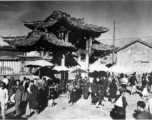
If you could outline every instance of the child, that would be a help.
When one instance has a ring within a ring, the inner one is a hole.
[[[150,113],[146,111],[145,110],[146,104],[142,101],[138,101],[137,104],[137,109],[139,110],[139,114],[138,114],[136,119],[138,120],[139,119],[143,120],[146,119],[144,120],[148,119],[152,119],[152,117]]]

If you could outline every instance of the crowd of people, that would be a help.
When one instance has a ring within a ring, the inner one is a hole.
[[[138,94],[142,97],[141,98],[147,97],[148,98],[149,97],[149,93],[151,89],[152,81],[152,73],[148,74],[146,73],[142,75],[141,79],[142,80],[137,79],[136,75],[137,77],[136,73],[130,74],[132,75],[127,75],[122,73],[119,75],[109,74],[101,76],[95,76],[92,82],[89,81],[86,76],[83,80],[80,73],[77,73],[77,74],[74,81],[70,84],[69,85],[69,91],[70,99],[69,103],[73,103],[70,105],[73,105],[77,100],[81,98],[81,94],[85,100],[86,99],[87,99],[90,94],[91,96],[91,105],[96,105],[96,109],[97,108],[104,106],[105,97],[107,97],[110,102],[115,104],[115,108],[112,110],[112,114],[111,114],[114,119],[125,119],[126,115],[126,108],[128,105],[128,104],[125,97],[125,93],[128,92],[132,97],[134,94]],[[135,116],[136,119],[152,119],[152,99],[150,99],[146,107],[146,103],[143,101],[138,101],[137,105],[138,111],[138,115]],[[141,85],[139,85],[139,82],[141,81]],[[129,86],[132,89],[128,89]],[[145,108],[147,108],[146,112],[145,109]]]
[[[91,83],[87,77],[82,78],[81,73],[76,73],[75,80],[71,81],[67,81],[66,85],[61,83],[66,83],[61,80],[60,84],[54,82],[52,78],[45,77],[32,79],[26,78],[25,76],[23,80],[16,80],[12,76],[9,80],[5,75],[0,84],[0,95],[1,111],[2,119],[6,119],[5,112],[8,108],[10,104],[15,106],[16,116],[20,116],[24,111],[26,116],[26,117],[30,116],[33,111],[38,114],[47,106],[52,107],[56,104],[54,99],[58,98],[59,94],[65,93],[68,97],[70,106],[74,105],[79,99],[88,99],[91,95],[91,105],[95,105],[96,109],[104,106],[105,98],[109,98],[107,99],[116,106],[112,109],[111,116],[115,119],[125,119],[126,113],[126,108],[128,105],[125,95],[126,91],[132,96],[135,94],[140,94],[141,98],[148,97],[151,89],[152,81],[152,73],[148,74],[146,73],[142,75],[141,80],[137,79],[136,73],[130,74],[132,75],[127,75],[122,73],[117,76],[113,74],[98,75],[94,76],[93,80]],[[152,119],[152,98],[149,99],[147,104],[143,101],[138,101],[137,106],[138,110],[135,115],[136,119]],[[141,85],[137,84],[141,81]],[[127,89],[129,85],[131,89]]]
[[[55,100],[58,96],[59,92],[59,84],[54,83],[52,79],[51,78],[47,79],[44,77],[41,79],[31,79],[24,77],[25,78],[21,81],[17,79],[16,81],[13,76],[11,79],[7,79],[7,78],[5,75],[4,78],[1,82],[0,85],[0,94],[1,112],[2,118],[4,119],[6,118],[5,114],[5,110],[7,110],[9,105],[14,105],[15,107],[16,114],[13,116],[17,116],[15,117],[22,115],[22,113],[25,113],[26,117],[30,116],[32,112],[36,112],[34,113],[38,114],[47,106],[54,106],[55,102]]]

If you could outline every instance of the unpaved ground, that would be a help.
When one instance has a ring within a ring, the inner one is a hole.
[[[104,106],[99,108],[96,108],[96,106],[89,104],[91,103],[91,99],[90,96],[87,100],[81,99],[75,104],[72,106],[71,107],[68,103],[68,99],[65,97],[61,97],[56,100],[57,105],[53,107],[48,107],[42,112],[38,115],[34,114],[33,116],[29,118],[29,120],[36,119],[40,120],[43,119],[55,119],[59,120],[63,119],[67,120],[68,119],[112,119],[110,116],[110,111],[114,108],[114,104],[108,102],[107,98],[105,98],[106,101]],[[144,100],[146,103],[146,99],[141,99],[138,94],[133,95],[135,96],[130,96],[127,92],[126,95],[126,96],[128,103],[127,110],[126,108],[127,113],[126,115],[126,119],[134,119],[133,114],[137,107],[137,101],[140,100]]]
[[[39,114],[34,114],[30,117],[24,119],[35,120],[49,120],[54,119],[58,120],[80,119],[107,119],[112,120],[112,118],[110,116],[110,112],[114,106],[115,105],[110,102],[109,102],[107,98],[105,98],[105,105],[99,108],[96,108],[96,106],[89,104],[91,103],[91,99],[90,97],[86,100],[85,100],[82,98],[75,104],[72,106],[68,103],[69,100],[65,97],[59,97],[56,101],[57,104],[53,107],[47,107]],[[125,96],[126,96],[128,103],[128,105],[126,111],[126,119],[134,119],[133,114],[137,107],[137,101],[142,100],[146,102],[147,102],[146,99],[141,99],[139,95],[137,94],[133,95],[135,96],[130,96],[127,92]],[[13,106],[6,111],[6,117],[10,119],[14,118],[14,114],[13,112],[15,109]],[[150,98],[152,98],[152,94],[150,94]],[[24,117],[24,113],[22,117],[23,119]]]

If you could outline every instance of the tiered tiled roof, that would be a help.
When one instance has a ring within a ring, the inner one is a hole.
[[[51,44],[59,47],[63,47],[74,48],[76,47],[70,43],[66,42],[63,41],[58,39],[54,34],[50,33],[49,34],[45,32],[31,31],[33,32],[31,32],[25,37],[26,36],[21,36],[20,39],[17,37],[12,37],[12,39],[10,39],[7,37],[1,37],[5,40],[4,41],[11,45],[16,46],[31,46],[38,42],[40,39],[46,41]]]
[[[58,39],[55,35],[51,33],[41,32],[35,31],[30,32],[27,36],[14,37],[8,38],[10,37],[1,37],[5,40],[4,41],[13,46],[31,46],[37,43],[40,39],[46,41],[51,44],[56,46],[60,47],[75,48],[75,46],[68,42],[64,42],[64,41]],[[97,42],[95,42],[92,46],[92,50],[101,51],[113,50],[113,47],[109,45],[107,45]]]
[[[100,33],[104,33],[108,31],[109,29],[105,27],[101,26],[94,25],[85,23],[84,19],[71,17],[71,15],[70,15],[65,12],[64,12],[57,10],[58,11],[53,11],[51,15],[46,18],[45,20],[37,21],[23,21],[24,25],[31,29],[40,28],[50,27],[55,24],[62,21],[62,20],[71,26],[76,27],[81,29],[90,31]]]

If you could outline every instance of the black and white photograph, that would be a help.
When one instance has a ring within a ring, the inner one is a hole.
[[[9,1],[0,1],[0,119],[17,120],[85,120],[89,119],[94,120],[143,120],[152,119],[152,1],[148,0],[100,0],[95,1],[93,0],[76,1],[72,0],[48,1],[31,0],[25,1]]]

